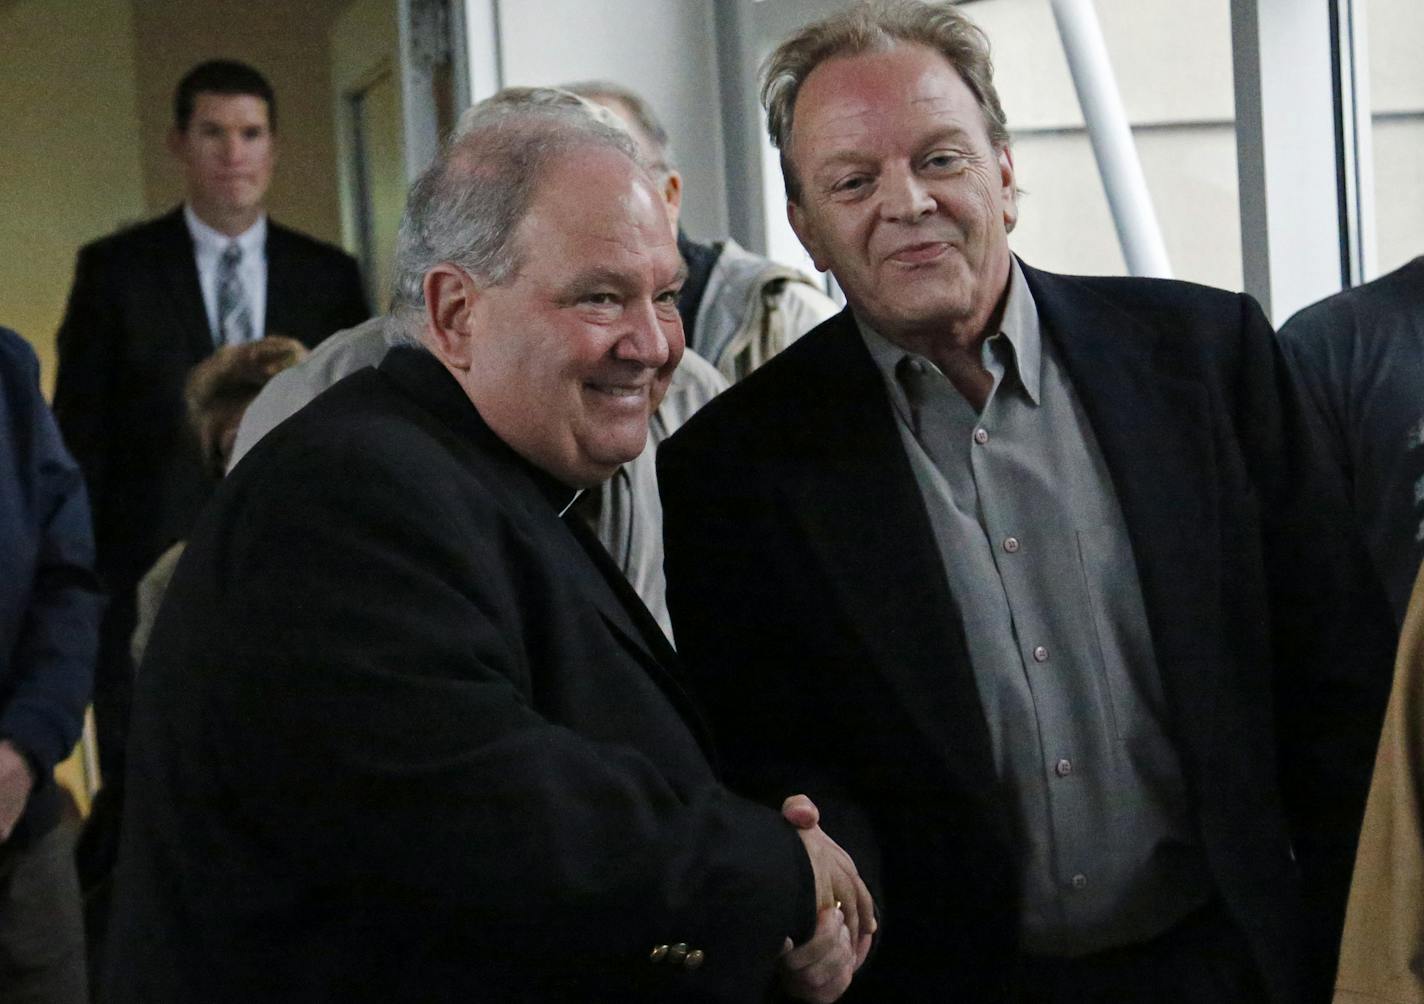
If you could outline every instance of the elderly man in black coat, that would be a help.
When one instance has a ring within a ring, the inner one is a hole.
[[[527,98],[491,102],[412,189],[398,253],[396,324],[410,343],[338,384],[268,436],[227,478],[190,540],[139,675],[107,987],[109,1001],[506,1001],[757,1000],[781,987],[805,999],[833,1000],[867,950],[874,912],[852,862],[816,824],[814,805],[793,798],[781,812],[735,797],[719,784],[711,746],[659,629],[569,505],[643,448],[648,424],[683,350],[676,298],[684,271],[663,208],[626,135],[583,110]]]

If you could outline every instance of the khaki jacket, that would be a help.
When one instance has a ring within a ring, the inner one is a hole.
[[[1424,1004],[1424,576],[1422,572],[1415,584],[1403,626],[1393,689],[1387,710],[1361,834],[1349,900],[1336,987],[1335,1004]]]

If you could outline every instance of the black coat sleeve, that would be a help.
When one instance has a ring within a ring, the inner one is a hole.
[[[703,425],[691,435],[674,435],[658,451],[658,481],[663,504],[668,602],[680,650],[701,704],[707,709],[732,788],[773,807],[792,794],[807,794],[820,810],[822,827],[850,853],[879,906],[882,896],[880,849],[860,794],[880,786],[878,780],[858,777],[843,755],[846,744],[816,719],[815,707],[840,700],[835,668],[808,664],[811,657],[799,641],[797,613],[813,602],[818,587],[808,565],[791,568],[793,548],[785,533],[784,513],[773,489],[775,474],[751,461],[757,450],[726,442],[710,442]]]

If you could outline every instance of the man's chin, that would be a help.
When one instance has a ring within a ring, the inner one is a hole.
[[[639,434],[606,439],[590,444],[584,452],[585,461],[589,466],[607,470],[609,476],[620,467],[637,459],[647,446],[647,427],[645,423],[638,431]]]

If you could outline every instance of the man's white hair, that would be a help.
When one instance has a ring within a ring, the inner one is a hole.
[[[616,150],[643,167],[635,139],[612,112],[558,88],[507,88],[467,110],[433,162],[412,186],[399,229],[391,312],[386,329],[387,341],[418,344],[425,320],[424,277],[439,263],[453,263],[483,285],[500,285],[517,273],[527,249],[517,247],[515,235],[550,164],[573,150],[592,147]]]

